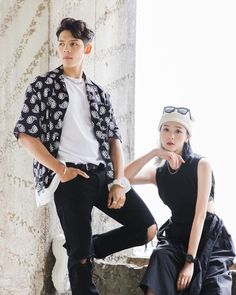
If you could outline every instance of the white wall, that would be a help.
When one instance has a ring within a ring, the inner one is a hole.
[[[157,125],[164,105],[185,106],[190,108],[196,120],[192,141],[194,151],[206,156],[212,164],[216,180],[215,208],[217,213],[224,221],[236,243],[235,210],[235,170],[236,165],[235,150],[236,146],[235,133],[235,109],[233,105],[236,95],[236,41],[235,37],[236,27],[236,1],[201,0],[197,1],[182,0],[161,1],[151,0],[145,1],[137,0],[136,71],[136,138],[135,149],[136,157],[155,147],[158,136]],[[170,213],[158,199],[156,188],[143,189],[137,187],[138,191],[142,194],[149,204],[159,223],[163,222]],[[143,132],[146,128],[149,132]]]

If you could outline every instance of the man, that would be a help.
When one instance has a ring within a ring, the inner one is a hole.
[[[54,192],[54,199],[57,211],[65,237],[68,256],[68,268],[72,294],[75,295],[100,294],[92,280],[92,258],[103,258],[113,253],[132,247],[144,244],[153,239],[156,231],[155,221],[147,207],[135,192],[124,177],[123,157],[119,131],[108,94],[86,76],[83,71],[83,60],[91,51],[94,33],[88,28],[85,22],[66,17],[61,22],[56,34],[58,38],[58,54],[62,63],[60,67],[39,77],[27,87],[25,100],[20,118],[16,125],[14,132],[19,141],[34,158],[34,174],[36,185],[37,201],[39,205],[45,204],[49,199],[50,195]],[[120,223],[121,227],[103,234],[92,236],[91,227],[91,209],[95,206]]]

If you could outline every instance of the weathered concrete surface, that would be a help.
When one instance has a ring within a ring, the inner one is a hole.
[[[95,264],[94,275],[94,280],[98,288],[102,295],[143,295],[143,293],[138,286],[144,273],[145,272],[148,260],[147,259],[131,258],[127,260],[131,263],[110,263],[97,260]],[[232,295],[236,295],[236,271],[232,270],[233,282]]]
[[[49,231],[49,208],[42,208],[36,211],[34,196],[34,192],[32,188],[32,160],[18,145],[12,133],[15,122],[20,113],[23,101],[23,95],[26,85],[31,81],[33,77],[48,69],[48,1],[14,0],[10,1],[0,1],[0,41],[2,45],[0,57],[0,205],[0,295],[27,295],[40,294],[44,284],[44,275],[47,268],[47,254],[50,248]]]
[[[8,0],[10,1],[0,0],[0,40],[1,44],[0,65],[0,207],[0,295],[50,295],[54,293],[50,277],[53,264],[53,257],[50,251],[52,238],[61,231],[53,204],[39,209],[36,208],[32,179],[32,161],[30,157],[23,149],[19,147],[12,133],[16,121],[19,116],[23,101],[26,87],[36,76],[49,70],[59,65],[55,47],[56,42],[55,33],[56,28],[63,17],[73,17],[85,20],[95,32],[94,49],[85,66],[86,73],[109,91],[121,128],[126,161],[133,156],[134,128],[134,78],[136,1],[122,0]],[[94,219],[93,226],[95,232],[101,232],[117,225],[106,216],[95,210],[93,215]]]
[[[94,279],[99,290],[102,295],[139,295],[144,294],[138,286],[141,279],[145,271],[145,267],[141,267],[133,264],[124,264],[119,263],[115,264],[100,262],[97,261],[95,265],[94,274]]]

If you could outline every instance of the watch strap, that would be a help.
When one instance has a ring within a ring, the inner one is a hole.
[[[109,192],[110,190],[113,185],[118,185],[122,187],[123,188],[124,188],[126,194],[131,188],[131,186],[129,180],[125,177],[123,177],[119,179],[114,179],[113,182],[108,184],[108,188]]]
[[[194,263],[196,260],[196,258],[195,258],[190,254],[187,253],[185,257],[185,261],[189,263]]]

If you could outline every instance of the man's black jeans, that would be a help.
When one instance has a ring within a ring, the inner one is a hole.
[[[68,266],[72,295],[86,295],[99,294],[92,280],[91,266],[90,257],[103,258],[111,254],[131,247],[143,245],[147,242],[147,230],[151,225],[155,224],[155,220],[146,205],[132,188],[126,195],[126,201],[124,206],[120,209],[111,209],[107,208],[108,190],[106,176],[104,167],[98,166],[98,168],[93,170],[85,171],[91,178],[87,179],[79,175],[75,179],[60,184],[55,193],[55,203],[57,211],[66,240],[66,247],[69,258],[68,262]],[[119,222],[123,226],[102,234],[92,236],[91,223],[91,213],[93,206],[95,206],[109,216]],[[79,260],[87,258],[87,263],[83,264]]]

